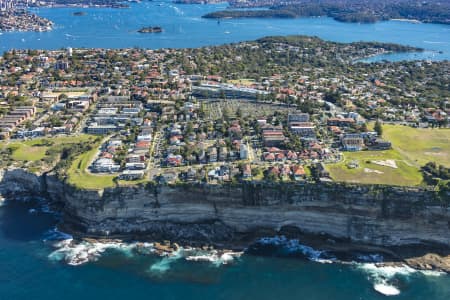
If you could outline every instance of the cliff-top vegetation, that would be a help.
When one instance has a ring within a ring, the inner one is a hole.
[[[88,171],[88,167],[97,155],[98,149],[100,142],[98,142],[92,145],[92,149],[88,151],[77,156],[70,165],[70,166],[66,172],[67,176],[67,181],[68,183],[80,188],[93,189],[98,189],[115,186],[114,175],[97,175],[93,174]]]
[[[235,10],[229,9],[222,11],[213,12],[205,15],[204,18],[288,18],[325,16],[333,18],[338,21],[343,22],[371,23],[393,19],[404,19],[417,20],[428,23],[435,23],[450,24],[449,2],[445,1],[433,0],[429,1],[387,0],[376,1],[368,0],[324,0],[320,1],[312,0],[294,0],[279,2],[277,3],[270,0],[258,0],[256,1],[235,1],[231,2],[231,8],[245,7],[250,9],[244,10]],[[270,7],[266,10],[250,10],[258,7]]]
[[[35,171],[45,171],[55,166],[55,165],[60,159],[66,149],[71,148],[73,145],[81,143],[91,143],[97,138],[94,136],[85,134],[81,134],[76,136],[61,136],[50,138],[39,138],[30,140],[16,141],[0,141],[1,161],[1,167],[15,166],[28,168]]]

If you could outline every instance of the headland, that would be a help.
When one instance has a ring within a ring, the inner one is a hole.
[[[160,185],[150,184],[131,186],[121,186],[96,190],[79,189],[63,182],[51,173],[38,176],[20,169],[1,171],[1,188],[4,195],[32,194],[47,197],[53,207],[63,215],[63,222],[58,226],[80,238],[167,241],[190,246],[213,245],[220,249],[242,250],[253,244],[251,251],[258,251],[258,244],[254,245],[261,238],[280,235],[299,240],[303,243],[326,252],[343,261],[353,258],[352,253],[380,253],[384,255],[386,264],[399,264],[406,263],[417,268],[449,272],[450,238],[447,227],[450,220],[449,204],[434,191],[421,188],[334,183],[308,184],[282,184],[245,182],[238,184],[217,185],[199,184]],[[166,252],[172,249],[169,243]]]

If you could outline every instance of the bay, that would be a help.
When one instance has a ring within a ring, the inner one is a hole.
[[[204,5],[198,4],[191,5],[175,4],[168,0],[137,3],[132,3],[130,9],[88,8],[42,8],[32,10],[38,14],[51,20],[56,24],[54,30],[47,32],[4,32],[0,37],[0,52],[12,49],[56,49],[68,47],[121,48],[134,47],[153,48],[181,48],[214,45],[251,40],[270,35],[307,35],[316,36],[328,40],[341,42],[368,41],[390,42],[419,47],[428,50],[422,53],[390,54],[372,58],[368,61],[387,59],[392,60],[415,59],[450,60],[450,25],[429,24],[394,21],[381,22],[373,24],[359,24],[338,22],[330,18],[268,19],[226,19],[220,21],[200,18],[203,14],[227,8],[227,3]],[[137,33],[139,29],[146,26],[161,26],[165,32],[149,34]],[[73,12],[85,11],[85,16],[74,16]]]

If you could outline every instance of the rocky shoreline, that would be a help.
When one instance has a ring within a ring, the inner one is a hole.
[[[31,193],[46,197],[54,208],[64,216],[58,229],[72,234],[76,240],[91,239],[103,241],[119,239],[125,243],[136,241],[153,243],[162,254],[176,252],[179,247],[201,249],[212,247],[218,251],[240,252],[245,250],[260,255],[265,253],[251,247],[260,240],[269,237],[281,237],[290,243],[307,247],[324,254],[324,259],[332,258],[336,262],[347,263],[358,260],[358,256],[367,257],[382,255],[383,260],[377,263],[396,266],[407,265],[417,269],[450,272],[450,236],[447,228],[450,223],[450,209],[433,192],[414,188],[378,187],[333,184],[321,185],[291,185],[282,187],[267,185],[207,186],[153,186],[119,187],[97,191],[80,190],[70,186],[50,174],[38,176],[20,169],[0,171],[0,191],[8,198]]]
[[[279,243],[280,239],[286,244],[294,242],[302,247],[306,247],[323,255],[311,258],[308,253],[294,249],[288,255],[284,252],[280,255],[312,260],[325,261],[332,263],[350,264],[355,262],[360,263],[373,263],[379,267],[387,266],[396,267],[408,266],[416,270],[444,272],[450,274],[450,250],[442,247],[442,245],[412,245],[397,247],[385,247],[359,243],[355,243],[349,240],[342,240],[324,235],[317,235],[302,233],[293,234],[288,232],[266,232],[266,238],[260,238],[264,235],[256,234],[243,236],[239,239],[217,242],[210,242],[191,240],[164,240],[165,236],[156,237],[150,234],[141,233],[137,234],[117,234],[110,236],[86,234],[64,224],[58,228],[73,235],[79,241],[88,241],[92,243],[108,243],[112,242],[130,244],[136,243],[151,244],[156,255],[163,256],[171,256],[181,249],[188,249],[202,251],[215,251],[221,255],[229,253],[262,256],[278,256],[277,251],[285,245]],[[259,247],[261,239],[271,239],[279,242],[265,244],[263,248]]]

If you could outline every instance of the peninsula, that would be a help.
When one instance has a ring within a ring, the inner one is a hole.
[[[77,1],[67,0],[56,0],[32,2],[19,0],[15,1],[0,1],[0,31],[36,31],[40,32],[53,30],[53,22],[28,11],[28,8],[33,7],[46,7],[55,8],[68,7],[72,8],[76,7],[85,8],[93,7],[98,8],[128,8],[129,6],[120,1],[112,0]],[[77,11],[72,14],[75,16],[82,16],[87,13],[84,11]]]
[[[255,1],[230,1],[230,9],[206,14],[202,17],[209,18],[287,18],[310,17],[326,16],[342,22],[372,23],[394,19],[404,19],[429,23],[433,23],[450,24],[450,3],[437,0],[423,2],[418,2],[406,0],[383,0],[379,1],[363,0],[341,0],[337,1],[331,0],[318,1],[312,0],[296,0],[279,2],[270,0],[259,0]],[[244,10],[235,10],[235,8],[247,8]],[[254,10],[251,8],[259,8]]]
[[[450,175],[449,89],[450,63],[417,61],[364,63],[360,59],[385,53],[422,50],[394,44],[369,42],[347,43],[327,42],[313,36],[263,37],[255,41],[190,49],[99,49],[21,50],[8,51],[0,59],[0,136],[4,139],[0,143],[0,189],[3,194],[33,193],[46,198],[63,214],[62,228],[79,236],[176,241],[241,248],[264,236],[280,234],[302,240],[342,258],[347,251],[381,251],[394,261],[403,261],[420,268],[448,271]]]
[[[52,30],[53,24],[50,20],[40,17],[38,15],[30,13],[24,10],[11,9],[4,11],[0,11],[0,31],[39,31],[39,32]]]
[[[27,4],[31,7],[44,7],[57,8],[68,7],[72,8],[76,7],[81,8],[129,8],[129,4],[123,3],[126,1],[114,0],[92,0],[88,1],[82,0],[81,1],[77,0],[47,0],[43,1],[39,1]]]

